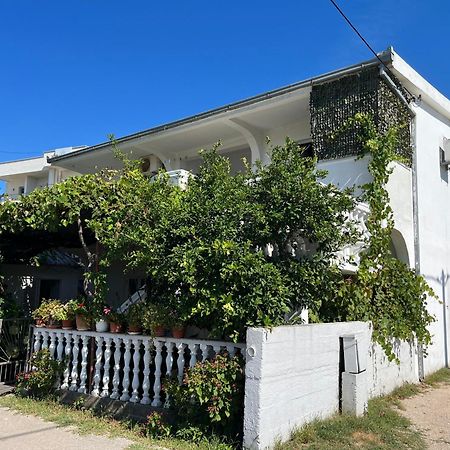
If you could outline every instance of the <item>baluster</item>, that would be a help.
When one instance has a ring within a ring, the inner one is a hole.
[[[199,345],[202,355],[202,360],[203,362],[207,360],[208,356],[208,345],[203,343]]]
[[[173,349],[174,343],[172,342],[166,342],[165,346],[166,346],[167,351],[166,360],[166,378],[170,378],[172,374],[173,358]]]
[[[130,397],[129,392],[130,377],[129,379],[130,371],[130,366],[131,352],[130,354],[131,341],[129,337],[124,340],[125,345],[124,362],[124,375],[122,383],[123,390],[120,399],[122,401],[129,401]]]
[[[47,331],[43,331],[42,336],[43,334],[43,339],[41,348],[42,350],[47,349],[48,349],[48,344],[49,332]]]
[[[89,348],[89,336],[83,334],[82,339],[81,361],[80,384],[78,391],[80,393],[86,393],[87,391],[86,387],[87,379],[88,352]]]
[[[107,337],[105,341],[104,365],[103,380],[103,389],[101,393],[102,398],[103,397],[108,397],[109,395],[110,368],[111,352],[111,347],[112,339],[111,337]]]
[[[198,344],[189,344],[189,348],[191,353],[190,356],[190,360],[189,365],[191,368],[194,367],[197,362],[197,356]]]
[[[76,391],[78,389],[77,385],[78,375],[78,364],[79,344],[80,336],[76,335],[74,335],[74,341],[72,353],[72,362],[71,381],[71,385],[69,389],[72,391]]]
[[[35,330],[34,334],[35,340],[34,342],[33,353],[35,353],[39,351],[41,347],[41,341],[42,335],[41,331]]]
[[[233,345],[227,345],[226,347],[229,354],[230,358],[233,358],[235,356],[236,352],[236,347]]]
[[[150,388],[150,370],[151,352],[152,344],[149,338],[143,341],[144,349],[144,361],[143,382],[142,387],[143,391],[143,395],[140,404],[150,404],[149,390]]]
[[[99,396],[100,390],[101,375],[103,350],[103,346],[104,338],[101,336],[96,336],[95,341],[96,339],[97,347],[96,354],[95,373],[93,379],[93,389],[91,394],[94,396]]]
[[[57,355],[57,359],[58,361],[62,361],[63,360],[64,342],[64,332],[60,332],[57,336],[58,338],[58,342],[56,351]]]
[[[55,358],[56,342],[56,332],[52,331],[53,332],[49,332],[50,342],[49,349],[50,355],[53,359]]]
[[[114,339],[115,346],[114,357],[114,363],[113,386],[113,390],[110,398],[114,399],[118,399],[119,397],[120,374],[120,369],[121,347],[121,339],[116,337]]]
[[[160,396],[161,386],[161,369],[162,357],[161,352],[162,346],[162,342],[156,339],[155,344],[156,355],[155,356],[155,370],[154,393],[154,398],[152,404],[152,406],[158,407],[162,404]]]
[[[173,348],[175,344],[172,342],[165,341],[167,342],[165,344],[167,352],[166,359],[166,379],[170,379],[172,375],[173,357]],[[166,393],[164,406],[165,408],[169,408],[170,404],[169,403],[169,397],[168,393]]]
[[[64,348],[63,343],[64,334],[65,333],[61,332],[59,333],[55,333],[55,338],[57,338],[56,356],[58,361],[62,361],[63,359],[63,352]],[[60,387],[61,383],[61,373],[58,373],[57,376],[54,386],[57,390]]]
[[[184,351],[186,344],[182,343],[181,343],[177,345],[178,353],[177,363],[178,371],[178,380],[180,385],[182,384],[184,371],[184,366],[185,362]]]
[[[219,354],[220,354],[221,348],[221,346],[217,344],[212,346],[213,351],[214,355],[213,353],[213,358]]]
[[[66,345],[64,350],[65,356],[66,362],[67,360],[65,371],[64,369],[63,378],[63,382],[61,386],[61,389],[68,389],[69,387],[69,378],[70,372],[71,356],[72,348],[71,343],[72,339],[71,335],[67,332],[65,333],[64,333],[66,340]]]
[[[140,360],[141,354],[140,356],[140,351],[141,339],[135,339],[134,343],[133,366],[132,394],[130,401],[136,404],[139,400],[139,366]]]

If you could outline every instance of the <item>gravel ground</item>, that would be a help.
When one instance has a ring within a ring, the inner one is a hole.
[[[450,450],[450,385],[440,385],[440,386],[426,389],[422,392],[412,397],[402,400],[402,412],[407,418],[411,420],[416,428],[423,433],[424,438],[427,444],[427,448],[431,450]]]
[[[46,422],[39,418],[34,416],[27,416],[12,411],[7,408],[0,408],[0,449],[5,450],[28,450],[30,449],[37,450],[121,450],[127,448],[132,442],[126,439],[120,438],[113,439],[101,436],[91,435],[81,435],[77,434],[67,427],[62,427],[50,422]]]

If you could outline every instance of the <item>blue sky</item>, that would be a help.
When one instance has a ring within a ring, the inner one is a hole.
[[[109,132],[120,136],[199,112],[370,58],[371,54],[347,26],[328,0],[302,1],[229,0],[225,2],[196,0],[192,1],[106,0],[13,0],[0,2],[0,161],[37,155],[47,149],[73,145],[89,145],[104,141]],[[338,0],[341,6],[377,51],[393,45],[397,52],[442,92],[450,98],[450,69],[448,23],[450,4],[444,0],[377,0]]]

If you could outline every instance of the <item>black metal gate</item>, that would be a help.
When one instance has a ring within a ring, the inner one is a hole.
[[[0,383],[10,383],[14,382],[17,374],[26,369],[27,353],[29,345],[30,327],[32,320],[29,318],[16,318],[14,319],[0,319]]]

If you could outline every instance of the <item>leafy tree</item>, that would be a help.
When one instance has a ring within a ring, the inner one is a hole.
[[[271,165],[232,175],[229,161],[218,154],[217,147],[202,153],[203,161],[197,176],[190,179],[186,191],[171,187],[162,173],[154,183],[148,183],[138,169],[125,173],[118,182],[118,192],[135,191],[139,185],[139,194],[130,204],[119,202],[102,215],[95,227],[97,236],[105,248],[105,260],[121,259],[129,268],[139,268],[149,275],[149,298],[169,305],[181,320],[209,328],[215,336],[242,339],[248,326],[274,326],[285,322],[290,312],[306,307],[317,310],[318,298],[333,295],[332,282],[339,272],[333,262],[335,251],[354,237],[347,225],[347,213],[355,206],[351,196],[333,186],[320,183],[326,172],[316,170],[316,161],[303,155],[303,148],[289,139],[284,145],[273,148]]]

